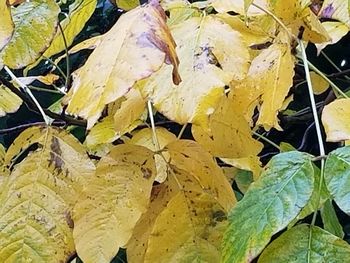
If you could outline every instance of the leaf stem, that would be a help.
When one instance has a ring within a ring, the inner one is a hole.
[[[3,67],[10,76],[30,97],[35,104],[42,116],[46,124],[46,125],[50,125],[50,119],[45,113],[43,109],[29,88],[19,80],[7,66]]]
[[[281,150],[280,146],[279,146],[275,143],[266,137],[254,131],[252,131],[253,134],[264,141],[268,143],[277,149],[281,152]]]
[[[308,89],[310,98],[312,111],[315,123],[316,130],[318,141],[319,146],[320,156],[325,156],[324,142],[323,141],[321,129],[315,101],[310,75],[309,65],[310,65],[307,58],[306,51],[304,45],[302,41],[298,39],[299,44],[301,49],[302,57],[303,62],[304,66]],[[320,182],[318,190],[316,212],[315,210],[313,216],[312,220],[311,225],[315,225],[317,214],[318,209],[320,202],[320,198],[324,177],[324,169],[325,161],[323,157],[320,161],[321,161],[321,168],[320,166],[321,173],[320,178]]]
[[[182,136],[188,124],[187,123],[183,125],[177,137],[177,139],[181,139]]]
[[[148,100],[147,104],[148,108],[149,116],[151,124],[152,131],[153,135],[153,144],[155,145],[156,149],[156,151],[160,151],[160,146],[158,138],[156,133],[156,129],[153,115],[153,111],[151,101]]]
[[[66,78],[65,87],[65,91],[69,91],[68,90],[70,83],[70,63],[68,47],[65,35],[64,36],[64,32],[60,23],[58,23],[58,25],[59,29],[60,29],[64,44],[65,48],[66,58]]]

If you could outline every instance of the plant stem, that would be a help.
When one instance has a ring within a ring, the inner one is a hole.
[[[251,132],[254,134],[254,135],[268,143],[277,149],[281,152],[281,149],[277,144],[270,140],[266,137],[254,131]]]
[[[50,119],[45,113],[43,109],[32,93],[30,89],[17,78],[10,69],[6,66],[4,68],[14,81],[16,81],[19,86],[27,93],[35,104],[42,116],[46,124],[46,125],[50,125]]]
[[[70,83],[70,63],[68,47],[65,35],[64,36],[64,32],[59,22],[58,25],[59,29],[60,29],[64,44],[65,48],[66,58],[66,75],[65,90],[67,93]]]
[[[181,139],[182,136],[187,126],[187,123],[183,125],[177,137],[177,139]]]
[[[319,146],[320,156],[325,156],[326,154],[325,153],[324,144],[322,136],[321,128],[318,115],[311,81],[309,67],[309,62],[308,62],[306,53],[304,45],[302,41],[298,40],[301,50],[304,66],[308,88],[312,111],[315,123],[318,141]],[[317,204],[316,211],[314,212],[311,224],[315,225],[317,214],[318,209],[320,202],[320,198],[324,177],[324,170],[325,160],[321,158],[321,170],[320,181],[317,198]]]
[[[156,129],[153,115],[153,111],[151,101],[148,101],[147,104],[148,108],[149,116],[151,122],[151,126],[153,135],[153,144],[155,145],[156,149],[156,151],[160,151],[160,146],[156,132]]]

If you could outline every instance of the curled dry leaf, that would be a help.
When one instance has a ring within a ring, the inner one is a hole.
[[[169,64],[173,64],[173,80],[176,85],[180,82],[180,77],[177,72],[178,61],[175,51],[175,44],[165,22],[166,17],[164,12],[158,4],[154,3],[131,10],[122,16],[109,32],[104,35],[103,39],[90,56],[84,66],[74,73],[74,79],[71,90],[65,99],[64,103],[68,104],[67,113],[85,118],[88,122],[88,130],[92,127],[101,115],[103,108],[108,104],[116,100],[126,94],[138,80],[145,78],[149,76],[160,68],[164,62]]]

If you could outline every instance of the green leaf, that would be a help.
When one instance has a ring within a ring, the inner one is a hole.
[[[252,260],[260,253],[270,240],[271,236],[278,232],[288,225],[288,223],[296,217],[300,211],[307,203],[311,196],[314,185],[314,171],[310,155],[301,152],[293,151],[279,154],[272,158],[267,167],[259,179],[251,185],[244,197],[231,212],[229,218],[230,224],[225,234],[223,241],[223,262],[248,262]]]
[[[350,146],[344,146],[346,147],[339,148],[331,152],[328,156],[325,166],[325,179],[326,185],[331,195],[335,201],[338,205],[345,213],[350,214],[350,159]]]
[[[325,230],[341,238],[345,237],[344,236],[344,232],[335,212],[333,205],[331,200],[327,200],[321,210],[321,215],[324,227]]]
[[[0,54],[4,64],[11,68],[18,69],[32,63],[47,49],[51,42],[57,29],[58,20],[58,16],[60,9],[56,2],[53,0],[35,0],[31,1],[26,1],[17,7],[12,9],[12,16],[15,27],[15,29],[11,39],[7,45]]]
[[[284,233],[269,245],[264,251],[260,257],[258,262],[260,263],[283,262],[294,263],[313,262],[326,262],[339,263],[348,262],[350,255],[350,246],[346,242],[339,238],[316,226],[311,226],[303,224],[291,229]]]
[[[3,85],[0,85],[0,117],[4,116],[8,113],[13,113],[17,111],[21,105],[22,104],[22,100],[15,94]]]

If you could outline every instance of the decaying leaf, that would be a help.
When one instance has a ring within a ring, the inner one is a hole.
[[[6,87],[4,85],[0,85],[0,117],[4,116],[8,113],[13,113],[17,111],[21,105],[22,104],[22,100],[15,94]]]
[[[74,209],[73,217],[74,223],[74,239],[78,255],[84,262],[88,263],[101,262],[109,263],[118,251],[119,247],[124,247],[130,238],[134,227],[141,216],[147,209],[152,187],[156,174],[156,169],[153,156],[153,152],[144,147],[124,144],[114,147],[109,154],[102,158],[98,164],[95,176],[91,177],[88,184]]]
[[[0,199],[0,262],[54,262],[67,261],[75,251],[75,247],[73,239],[73,232],[72,209],[79,196],[87,178],[93,174],[95,168],[85,153],[83,148],[77,140],[65,131],[51,128],[36,127],[26,130],[23,135],[16,138],[15,143],[8,150],[9,156],[4,159],[11,159],[18,146],[27,144],[29,140],[27,134],[31,134],[40,139],[33,140],[38,144],[38,149],[30,154],[20,163],[16,164],[2,187],[2,191]]]
[[[15,68],[16,69],[21,68],[33,62],[47,49],[51,42],[57,29],[58,20],[58,16],[60,9],[55,0],[34,0],[32,1],[26,1],[17,7],[12,9],[12,17],[14,25],[14,30],[11,39],[4,49],[0,53],[4,64],[11,68]]]
[[[132,10],[122,16],[109,32],[104,35],[103,39],[99,45],[89,57],[85,65],[75,72],[73,84],[69,93],[64,102],[68,104],[67,112],[73,115],[82,117],[88,120],[88,129],[90,129],[99,118],[104,107],[108,104],[116,100],[124,95],[129,91],[136,81],[147,77],[160,68],[164,61],[173,64],[173,79],[176,84],[180,83],[180,78],[177,72],[177,66],[178,62],[175,52],[175,44],[165,23],[165,16],[164,12],[155,0],[152,3]]]
[[[350,122],[344,120],[344,116],[349,116],[350,112],[350,99],[345,99],[338,99],[325,106],[322,112],[322,123],[326,133],[327,137],[327,141],[332,142],[336,142],[344,140],[350,140]]]
[[[207,16],[203,17],[193,17],[179,24],[174,25],[171,31],[177,44],[176,51],[179,57],[180,62],[179,69],[182,81],[177,87],[171,82],[171,66],[165,65],[157,72],[150,77],[142,88],[142,93],[152,101],[155,108],[171,120],[181,124],[191,122],[205,127],[207,124],[207,116],[213,112],[224,93],[224,86],[228,84],[231,80],[242,80],[245,76],[249,66],[249,56],[248,49],[244,43],[239,33],[235,31],[221,20],[213,16]],[[220,36],[216,33],[220,31]]]

